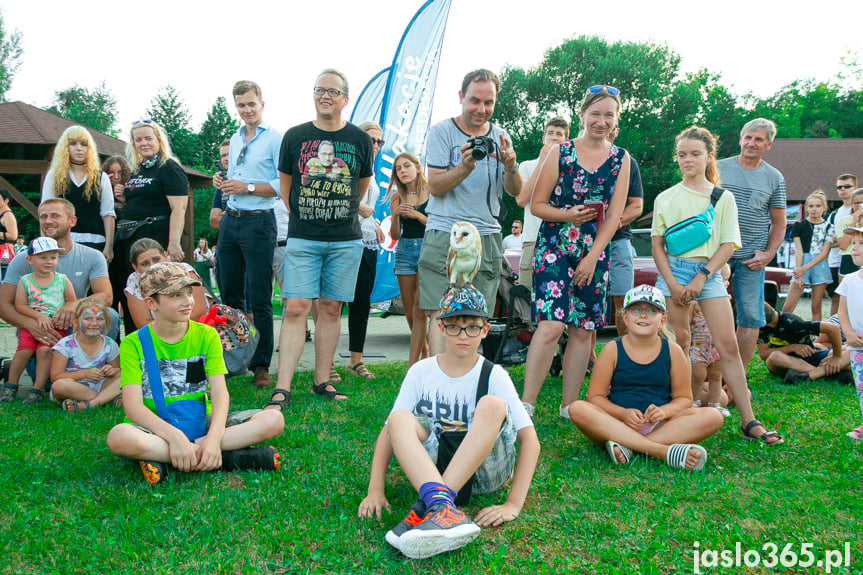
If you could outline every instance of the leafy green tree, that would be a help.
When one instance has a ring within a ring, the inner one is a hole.
[[[0,10],[0,102],[6,102],[5,93],[10,89],[13,79],[19,68],[21,63],[21,58],[23,51],[21,47],[21,33],[17,30],[11,33],[6,32],[2,10]]]
[[[173,151],[183,164],[189,166],[197,166],[200,162],[198,151],[197,136],[190,128],[190,113],[179,91],[169,84],[159,91],[152,101],[147,111],[148,116],[163,128],[167,134]]]
[[[220,96],[213,105],[201,127],[198,137],[200,168],[205,171],[210,172],[214,170],[214,162],[218,160],[218,146],[238,130],[239,124],[231,115],[227,107],[225,98]]]
[[[83,125],[105,133],[115,135],[114,127],[116,123],[118,113],[116,100],[103,81],[98,87],[91,89],[75,85],[67,89],[55,92],[53,103],[49,111]]]

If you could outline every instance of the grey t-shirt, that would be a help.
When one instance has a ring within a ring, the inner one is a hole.
[[[441,196],[430,196],[426,210],[428,217],[426,228],[449,233],[453,223],[463,221],[473,224],[482,236],[501,232],[501,226],[494,217],[500,213],[501,196],[503,189],[504,165],[495,158],[488,156],[476,163],[476,168],[453,190]],[[459,129],[452,117],[432,126],[429,132],[427,156],[428,167],[448,170],[457,167],[461,162],[460,148],[471,138]],[[511,140],[509,134],[491,122],[489,131],[486,135],[500,145],[500,134]]]
[[[65,274],[71,282],[77,299],[86,297],[91,280],[102,277],[108,277],[107,263],[102,253],[94,249],[79,244],[73,243],[69,252],[59,256],[56,271]],[[33,268],[26,260],[27,251],[21,251],[9,264],[3,283],[17,286],[21,277],[33,272]]]
[[[719,171],[721,187],[733,193],[738,210],[738,218],[742,247],[733,253],[732,259],[750,259],[757,250],[763,250],[767,248],[770,224],[770,208],[786,208],[786,189],[784,177],[778,170],[763,161],[757,168],[751,169],[743,168],[736,156],[720,160],[717,164]]]

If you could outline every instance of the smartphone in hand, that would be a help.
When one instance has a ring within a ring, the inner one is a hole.
[[[601,226],[604,220],[605,214],[605,204],[600,201],[587,201],[584,205],[589,209],[593,210],[597,216],[595,222],[597,230]]]

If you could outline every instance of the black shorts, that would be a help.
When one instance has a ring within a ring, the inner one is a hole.
[[[839,283],[838,274],[839,276],[839,267],[830,267],[831,276],[832,280],[826,287],[826,292],[828,297],[832,298]]]

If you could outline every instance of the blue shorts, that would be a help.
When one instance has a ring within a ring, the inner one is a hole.
[[[334,301],[347,302],[353,301],[360,262],[364,248],[361,239],[336,242],[326,242],[296,238],[288,238],[285,248],[285,270],[291,270],[286,275],[287,280],[282,288],[282,298],[302,298],[307,299],[326,298]]]
[[[688,284],[695,276],[700,268],[708,262],[704,261],[681,258],[668,254],[667,255],[673,276],[678,283],[684,286]],[[722,297],[730,297],[725,287],[724,282],[720,273],[714,272],[705,282],[700,294],[694,298],[698,300],[705,299],[710,299]],[[665,297],[671,297],[671,292],[666,282],[660,274],[657,278],[656,287],[662,292]]]
[[[733,291],[735,295],[735,306],[737,314],[737,326],[745,328],[762,328],[766,323],[763,306],[764,300],[764,288],[765,270],[753,271],[747,266],[742,263],[742,258],[728,260],[732,275],[731,279]]]
[[[610,256],[610,264],[609,291],[611,296],[625,296],[627,292],[634,287],[634,271],[631,240],[626,238],[609,242]]]
[[[816,350],[811,356],[807,357],[799,357],[814,367],[818,367],[823,359],[824,359],[830,354],[830,350],[825,349],[821,350]]]
[[[804,284],[810,286],[828,284],[832,282],[832,277],[827,258],[805,271],[802,277]],[[803,263],[804,265],[816,258],[818,254],[803,253]]]
[[[421,238],[400,238],[397,243],[394,252],[394,275],[416,275],[418,272],[418,262],[423,239]]]

